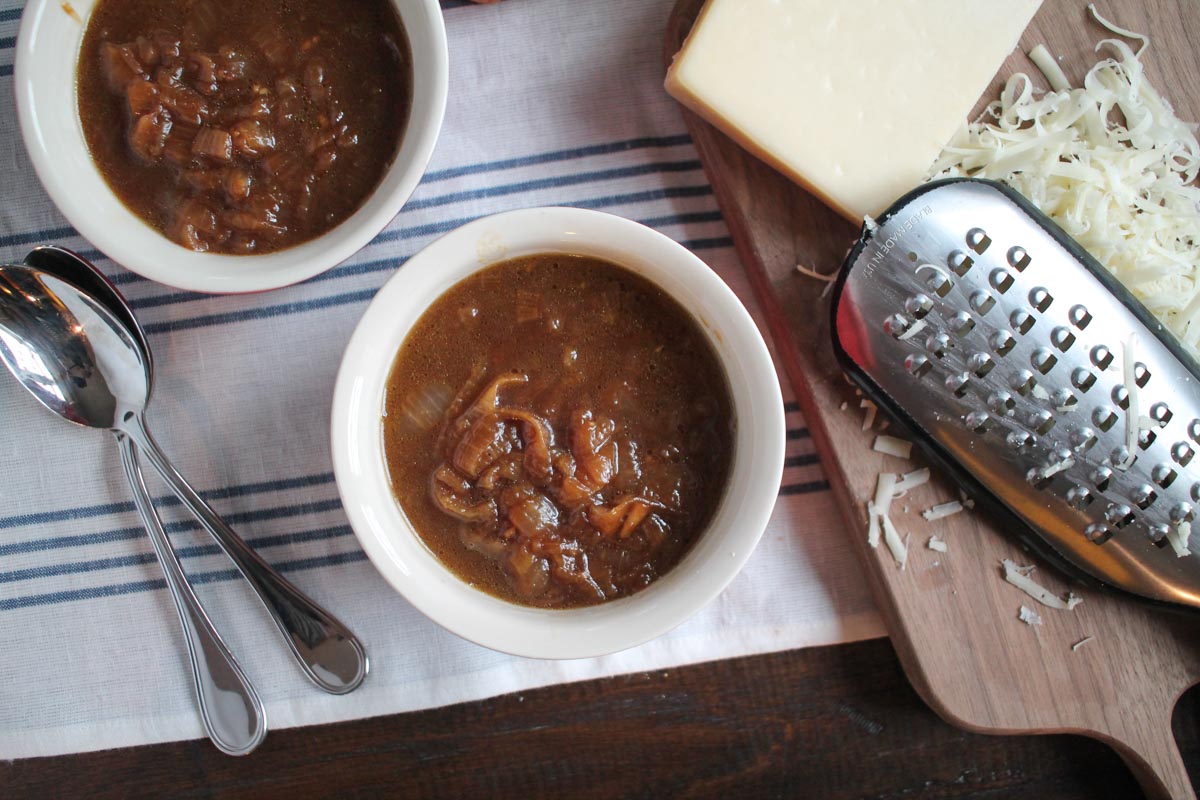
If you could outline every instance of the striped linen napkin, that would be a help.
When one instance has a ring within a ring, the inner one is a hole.
[[[558,204],[600,209],[641,221],[684,243],[715,268],[757,315],[753,299],[681,117],[662,89],[661,42],[671,0],[513,0],[496,5],[445,4],[451,51],[451,97],[445,126],[430,169],[409,204],[381,235],[347,262],[301,285],[258,295],[215,297],[183,292],[146,281],[104,258],[66,224],[42,192],[19,140],[10,89],[0,94],[0,161],[6,198],[0,209],[0,258],[15,262],[34,244],[57,242],[93,257],[129,297],[150,336],[158,369],[151,425],[179,468],[262,555],[351,626],[369,648],[373,670],[362,688],[343,698],[315,691],[291,662],[266,616],[217,548],[157,482],[151,487],[198,594],[262,695],[272,728],[305,725],[432,707],[560,682],[883,635],[880,624],[795,402],[788,396],[787,468],[775,512],[761,545],[743,573],[723,595],[692,620],[656,641],[607,658],[548,663],[502,655],[465,642],[432,624],[389,588],[366,559],[345,520],[331,474],[328,425],[332,388],[341,353],[367,301],[406,259],[438,235],[481,215],[527,206]],[[117,450],[110,434],[73,428],[42,410],[13,380],[0,378],[0,759],[45,755],[202,737],[176,614],[121,475]],[[21,9],[0,7],[0,82],[11,81],[13,45]]]

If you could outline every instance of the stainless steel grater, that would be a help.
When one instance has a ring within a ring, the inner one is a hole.
[[[1200,554],[1177,555],[1174,545],[1190,530],[1200,499],[1200,369],[1165,329],[1098,264],[1049,219],[1009,188],[989,181],[956,179],[926,184],[900,200],[875,224],[868,223],[842,270],[833,295],[833,347],[842,366],[874,401],[903,425],[925,452],[951,470],[967,491],[997,508],[1033,548],[1099,583],[1155,601],[1200,607]]]

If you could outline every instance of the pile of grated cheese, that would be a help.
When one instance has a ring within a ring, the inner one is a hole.
[[[1196,185],[1200,156],[1195,125],[1181,121],[1164,98],[1147,82],[1139,55],[1146,45],[1145,39],[1095,17],[1112,31],[1145,40],[1137,54],[1125,42],[1107,38],[1095,49],[1112,53],[1089,70],[1081,88],[1070,88],[1054,60],[1040,46],[1033,55],[1055,90],[1036,92],[1028,75],[1017,73],[1008,80],[999,101],[992,103],[980,120],[962,129],[933,166],[932,177],[974,177],[995,179],[1012,186],[1057,223],[1121,281],[1194,355],[1200,357],[1200,188]]]

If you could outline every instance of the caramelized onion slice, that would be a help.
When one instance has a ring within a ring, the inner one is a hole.
[[[605,417],[596,417],[589,409],[576,413],[570,427],[569,436],[571,451],[576,461],[583,480],[595,490],[602,488],[610,482],[617,473],[617,447],[613,437],[616,427],[614,421]]]
[[[646,519],[652,508],[659,505],[640,497],[624,498],[612,507],[593,505],[585,513],[588,523],[598,531],[606,536],[615,536],[623,540],[631,535]]]
[[[475,422],[460,439],[454,449],[452,460],[454,467],[470,478],[477,478],[501,456],[510,451],[511,445],[507,439],[507,429],[504,420],[494,414],[489,414]]]
[[[544,419],[526,411],[507,407],[496,410],[496,416],[513,421],[519,425],[524,451],[524,466],[531,474],[541,479],[549,479],[553,471],[551,448],[554,443],[552,428]]]
[[[559,519],[558,510],[554,503],[544,495],[530,491],[520,493],[519,498],[509,504],[507,511],[508,520],[524,538],[537,540],[553,536],[558,533]]]
[[[498,514],[495,500],[489,499],[473,504],[454,490],[451,485],[447,485],[447,467],[443,466],[434,473],[431,483],[431,496],[436,505],[446,513],[465,522],[485,524],[486,523],[495,524]]]

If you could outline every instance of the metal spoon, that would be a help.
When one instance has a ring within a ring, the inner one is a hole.
[[[245,755],[254,750],[265,738],[267,728],[264,707],[254,688],[216,630],[190,585],[165,532],[143,480],[133,442],[124,433],[116,433],[125,473],[131,487],[136,506],[161,565],[184,632],[201,718],[209,737],[217,748],[230,755]],[[69,251],[48,247],[35,249],[24,262],[73,284],[105,305],[140,342],[144,342],[140,327],[115,288],[88,263]],[[148,357],[145,368],[152,368]]]
[[[359,686],[369,667],[362,645],[345,626],[278,574],[210,508],[169,462],[148,431],[143,417],[150,390],[148,363],[136,339],[106,307],[69,284],[30,266],[0,266],[0,357],[38,401],[67,420],[89,427],[107,428],[128,435],[190,511],[199,519],[255,590],[307,676],[322,689],[340,695]]]

